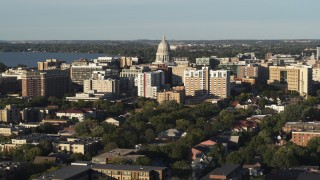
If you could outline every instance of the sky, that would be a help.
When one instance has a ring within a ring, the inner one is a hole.
[[[146,39],[159,40],[164,33],[168,40],[211,40],[246,39],[320,39],[320,0],[0,0],[0,40],[127,40]]]

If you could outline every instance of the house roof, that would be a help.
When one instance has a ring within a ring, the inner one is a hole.
[[[41,156],[36,156],[34,160],[34,163],[37,164],[43,163],[46,162],[55,162],[57,158],[55,157]]]

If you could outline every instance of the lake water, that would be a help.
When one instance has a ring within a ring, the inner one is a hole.
[[[30,67],[37,67],[37,62],[41,61],[45,61],[47,59],[56,59],[65,61],[70,64],[73,60],[77,60],[81,58],[94,59],[98,58],[96,57],[107,56],[104,54],[99,54],[79,53],[52,53],[32,52],[0,52],[0,62],[1,62],[10,67],[16,66],[18,64],[22,64],[26,65]]]

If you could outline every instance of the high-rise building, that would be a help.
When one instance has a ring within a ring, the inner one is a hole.
[[[66,61],[62,61],[55,59],[47,59],[46,61],[42,62],[38,62],[38,70],[43,70],[56,69],[61,68],[59,67],[63,64],[61,63],[66,63]]]
[[[320,47],[317,47],[317,52],[316,57],[317,55],[316,60],[318,61],[319,60],[320,52]]]
[[[206,95],[214,96],[218,96],[221,98],[226,98],[230,96],[230,75],[229,71],[225,70],[211,70],[210,71],[208,67],[202,67],[202,69],[200,70],[186,70],[184,74],[184,81],[186,96],[208,96]]]
[[[47,71],[34,71],[28,72],[23,75],[22,76],[22,96],[31,98],[36,97],[42,96],[47,97],[53,96],[56,97],[61,97],[70,90],[70,79],[69,72],[65,70],[49,70]]]
[[[157,52],[156,55],[156,59],[154,63],[152,64],[158,64],[173,65],[173,63],[170,56],[170,46],[168,42],[166,40],[164,35],[163,38],[159,45],[158,46]]]
[[[288,91],[294,91],[298,92],[301,96],[305,97],[309,95],[313,91],[312,84],[312,70],[311,66],[299,65],[293,65],[291,66],[270,66],[269,69],[269,77],[268,84],[273,85]]]
[[[165,79],[163,71],[159,70],[158,71],[146,72],[138,74],[138,77],[135,78],[135,86],[137,86],[138,92],[138,96],[143,97],[156,99],[157,97],[157,93],[165,83]]]
[[[202,67],[202,69],[200,70],[188,70],[184,71],[184,83],[186,96],[201,96],[208,95],[209,87],[209,68],[207,67]]]
[[[135,65],[139,64],[139,58],[137,57],[121,57],[120,60],[120,68],[127,68],[132,66]]]
[[[20,109],[18,108],[14,105],[7,105],[5,108],[0,110],[0,121],[3,122],[10,123],[14,122],[16,123],[20,121]]]
[[[209,94],[212,96],[217,96],[221,98],[228,98],[230,95],[231,88],[230,87],[230,72],[225,70],[210,70],[209,73]]]
[[[139,76],[137,75],[146,72],[151,71],[151,69],[147,66],[133,66],[128,69],[122,69],[122,71],[120,73],[121,92],[127,93],[131,95],[137,95],[137,89],[135,85],[135,78]]]

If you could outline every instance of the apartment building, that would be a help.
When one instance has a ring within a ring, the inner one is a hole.
[[[292,137],[291,141],[296,144],[302,146],[307,146],[308,143],[311,138],[316,137],[320,137],[320,131],[313,131],[310,130],[306,131],[296,131],[292,132]]]
[[[138,96],[143,97],[155,99],[157,98],[157,93],[165,83],[165,79],[163,71],[159,70],[158,71],[146,72],[138,74],[138,75],[135,79],[135,86],[137,86],[138,92]]]
[[[237,74],[237,78],[258,78],[259,72],[259,67],[257,65],[249,64],[245,66],[238,66]]]
[[[186,70],[184,73],[185,90],[186,96],[204,96],[209,95],[214,96],[218,96],[222,98],[226,98],[230,96],[230,75],[229,71],[223,70],[211,70],[210,71],[208,67],[204,67],[200,70]]]
[[[101,144],[100,139],[94,138],[83,138],[79,139],[75,138],[67,138],[67,141],[61,141],[55,144],[57,151],[62,152],[60,151],[65,151],[74,153],[87,154],[94,154],[99,151],[101,147],[100,148]]]
[[[313,131],[315,130],[320,131],[320,122],[318,121],[315,121],[311,122],[286,122],[282,128],[283,131],[287,133],[291,132],[292,131],[309,131],[309,130]]]
[[[52,96],[57,97],[63,97],[65,93],[69,92],[70,88],[70,79],[69,72],[65,70],[50,70],[46,71],[32,71],[28,72],[23,75],[22,76],[22,96],[32,98],[41,96],[48,97]]]
[[[270,66],[269,69],[269,79],[267,82],[268,84],[276,86],[290,92],[290,91],[294,91],[299,93],[301,96],[306,97],[313,91],[312,84],[312,70],[311,66],[299,65],[294,65],[290,66]]]
[[[177,102],[178,103],[182,103],[183,105],[185,98],[185,91],[184,86],[176,86],[178,87],[173,87],[171,91],[167,91],[159,92],[158,91],[157,98],[158,103],[163,103],[161,102],[173,100]]]
[[[17,80],[17,78],[15,77],[3,77],[0,73],[0,94],[5,94],[15,92],[19,92],[20,89],[21,91],[21,80]]]
[[[167,172],[166,174],[167,169],[166,167],[150,166],[125,165],[102,164],[101,164],[95,164],[91,166],[93,170],[99,173],[102,178],[111,179],[132,180],[132,179],[147,180],[151,180],[155,179],[162,180],[168,179],[167,176]]]

